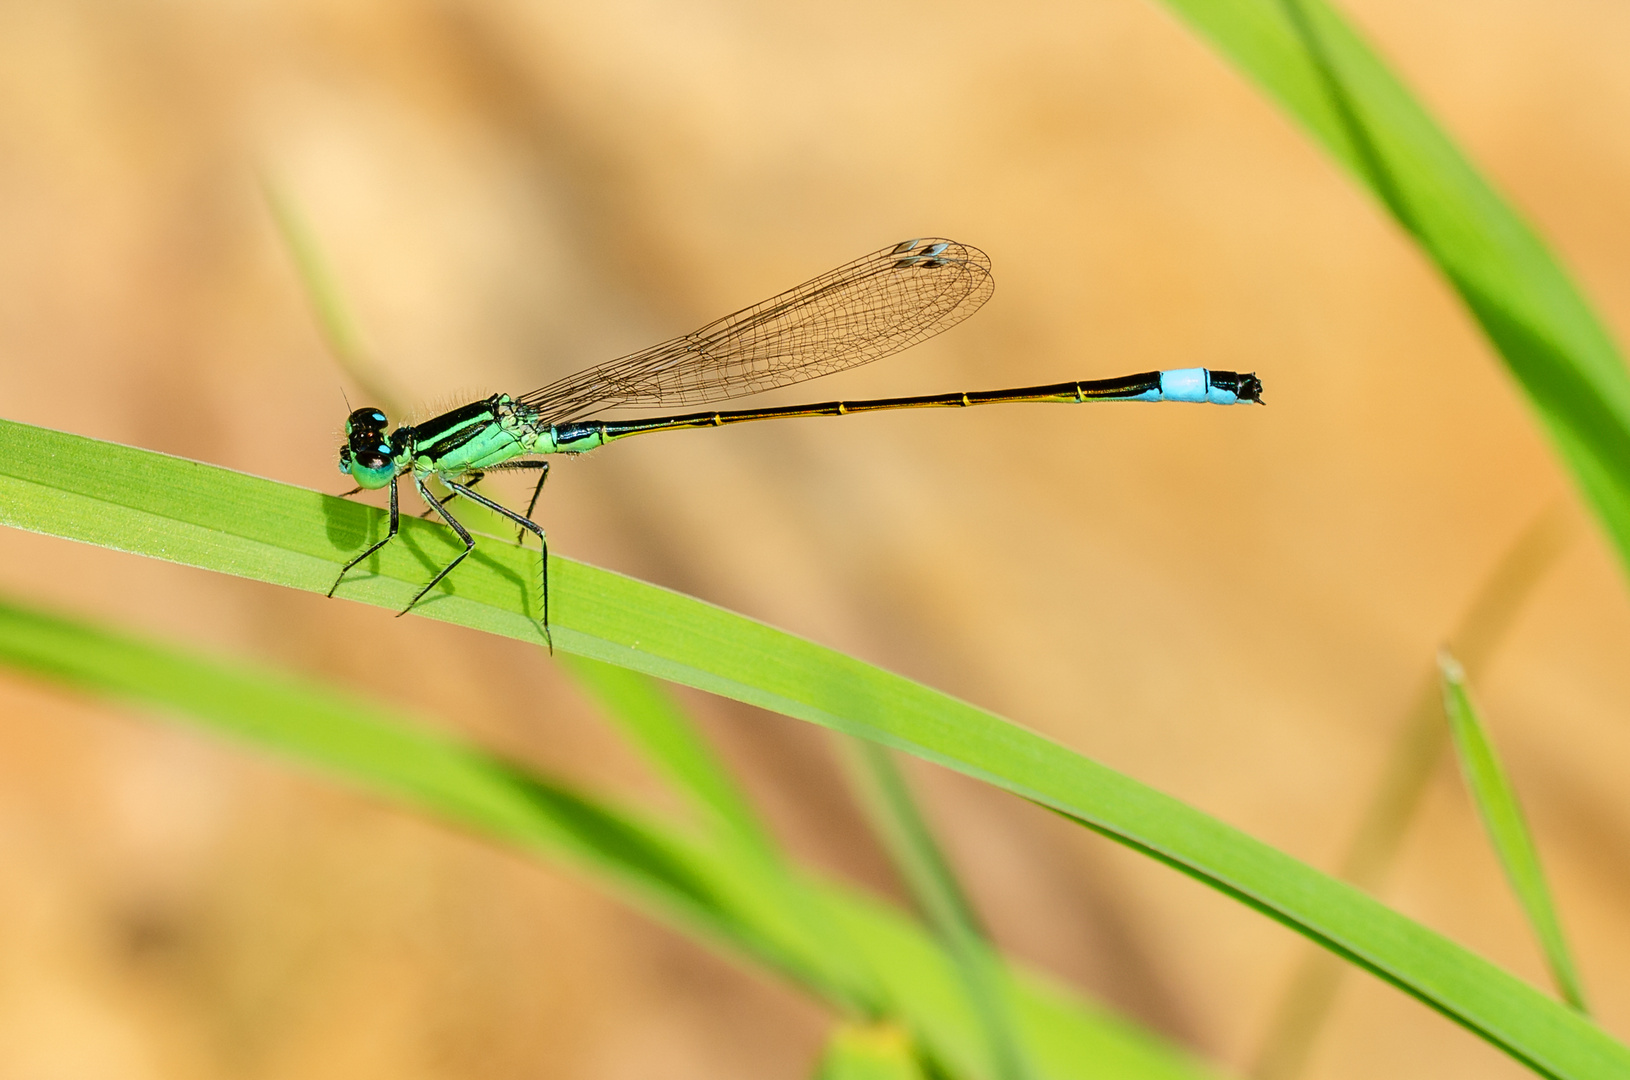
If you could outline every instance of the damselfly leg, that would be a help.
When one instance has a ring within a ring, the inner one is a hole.
[[[327,594],[331,598],[346,575],[351,569],[377,552],[397,536],[399,524],[398,486],[394,475],[389,482],[389,523],[386,537],[375,543],[343,566]]]
[[[485,478],[484,472],[474,472],[466,482],[466,486],[473,488]],[[435,512],[428,507],[416,516],[420,519],[427,519]],[[439,500],[444,507],[454,496],[450,492],[446,497]]]
[[[464,550],[457,555],[422,588],[398,614],[398,618],[406,614],[432,589],[474,550],[474,540],[469,532],[427,488],[422,477],[415,473],[414,482],[421,497],[457,534],[465,545]],[[459,490],[461,486],[445,480],[450,489],[482,502],[487,501],[466,489]]]
[[[549,627],[548,552],[547,536],[544,530],[532,520],[472,490],[470,486],[444,479],[444,483],[456,494],[477,503],[515,523],[521,529],[532,533],[540,540],[541,623],[546,641],[552,654],[552,638]],[[543,480],[541,478],[532,502],[536,503],[537,491],[541,491]],[[547,463],[534,463],[542,466],[547,477]],[[441,573],[451,569],[451,565]]]

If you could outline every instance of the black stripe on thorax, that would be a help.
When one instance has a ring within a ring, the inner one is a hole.
[[[464,445],[497,419],[496,404],[494,397],[449,411],[412,427],[416,454],[440,457]]]

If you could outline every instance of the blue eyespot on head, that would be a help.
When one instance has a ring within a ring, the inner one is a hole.
[[[339,450],[339,468],[341,472],[350,475],[365,489],[376,489],[388,485],[396,472],[393,448],[384,431],[388,421],[384,413],[377,408],[365,408],[352,411],[346,422],[347,441]]]
[[[388,422],[386,415],[379,408],[365,407],[351,412],[346,421],[346,434],[348,439],[359,433],[369,431],[382,433]]]

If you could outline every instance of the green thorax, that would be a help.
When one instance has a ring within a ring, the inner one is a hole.
[[[391,436],[398,468],[425,474],[457,475],[490,468],[519,456],[552,451],[541,446],[535,414],[517,405],[509,395],[501,394],[446,412],[420,424],[401,428]]]
[[[519,456],[586,452],[607,442],[602,425],[575,423],[559,428],[542,425],[536,412],[507,394],[500,394],[446,412],[416,425],[403,425],[392,434],[393,459],[398,471],[454,476],[492,468]]]

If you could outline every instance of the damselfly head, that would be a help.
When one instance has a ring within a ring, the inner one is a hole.
[[[351,412],[346,421],[346,442],[339,450],[339,470],[352,476],[362,488],[377,489],[387,485],[395,473],[394,450],[385,431],[388,420],[384,413],[376,408],[363,408]]]
[[[371,406],[351,411],[346,420],[346,434],[348,439],[361,431],[383,432],[388,423],[387,416],[380,410]]]

